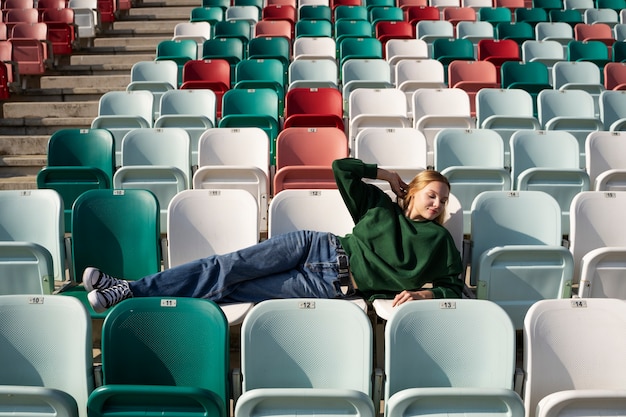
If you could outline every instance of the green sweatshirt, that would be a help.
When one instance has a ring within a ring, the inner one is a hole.
[[[355,223],[352,233],[339,238],[350,260],[350,268],[359,291],[369,298],[391,298],[396,294],[404,290],[418,290],[428,283],[432,283],[434,298],[461,298],[463,283],[459,277],[462,270],[461,258],[453,240],[446,228],[433,221],[415,221],[406,217],[403,211],[386,193],[376,186],[362,181],[363,178],[375,179],[377,175],[377,165],[364,163],[357,159],[347,158],[334,161],[333,169],[338,188]]]

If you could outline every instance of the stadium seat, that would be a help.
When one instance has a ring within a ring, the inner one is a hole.
[[[504,147],[502,139],[495,131],[479,129],[443,129],[434,137],[434,168],[446,176],[450,182],[452,188],[463,209],[464,234],[469,235],[471,231],[471,205],[477,195],[484,191],[505,190],[511,190],[511,179],[504,162]]]
[[[385,58],[388,62],[390,66],[391,80],[395,85],[395,68],[399,61],[407,59],[428,59],[428,48],[426,42],[418,39],[413,39],[396,38],[388,40],[385,44]]]
[[[233,188],[246,190],[254,196],[257,202],[260,233],[267,233],[267,208],[269,203],[270,191],[269,141],[266,133],[259,128],[252,127],[250,128],[226,129],[209,129],[200,137],[198,145],[198,168],[192,178],[194,189],[228,189]]]
[[[567,59],[562,44],[555,40],[545,40],[533,40],[527,41],[522,44],[522,61],[527,63],[530,62],[539,62],[544,64],[548,70],[548,81],[552,86],[552,69],[555,63]]]
[[[440,129],[449,128],[453,128],[470,129],[475,127],[475,122],[471,115],[471,109],[468,94],[463,90],[456,88],[444,88],[442,89],[420,89],[415,91],[412,98],[412,114],[414,122],[413,127],[421,131],[427,139],[428,149],[428,166],[433,166],[433,144],[435,136]]]
[[[574,409],[592,414],[609,413],[615,405],[614,398],[620,398],[623,405],[623,388],[620,383],[621,372],[624,368],[624,361],[619,353],[626,347],[626,342],[622,334],[615,330],[624,326],[626,316],[625,305],[622,300],[608,299],[579,299],[577,300],[546,300],[539,302],[530,309],[524,324],[524,344],[526,352],[523,361],[523,369],[525,376],[523,395],[528,417],[567,414],[571,409],[568,404],[570,398],[575,404]],[[581,349],[588,353],[582,357],[578,353]],[[587,335],[583,342],[580,338],[581,334]],[[565,414],[557,414],[559,409]],[[579,349],[571,349],[575,345]]]
[[[336,44],[334,38],[322,36],[300,36],[295,39],[293,43],[293,60],[304,59],[329,59],[334,60],[336,57]]]
[[[339,75],[337,63],[334,58],[321,57],[313,59],[296,59],[289,65],[288,74],[288,90],[296,88],[333,88],[337,89],[339,84]]]
[[[612,62],[605,65],[603,71],[603,80],[604,86],[606,90],[626,90],[626,63],[616,62]]]
[[[40,20],[46,24],[48,28],[47,38],[52,44],[52,48],[55,59],[65,55],[71,55],[77,45],[77,35],[75,25],[75,11],[67,6],[62,8],[47,8],[42,10]]]
[[[153,113],[151,123],[160,116],[160,108],[161,98],[165,92],[177,89],[179,85],[179,68],[175,61],[169,60],[159,61],[155,60],[149,61],[140,61],[136,63],[131,67],[130,76],[130,81],[126,87],[126,91],[133,91],[142,90],[149,91],[153,96]]]
[[[212,28],[210,23],[205,21],[182,21],[184,22],[177,23],[174,28],[173,40],[191,39],[196,41],[198,50],[201,50],[204,42],[212,37]]]
[[[41,189],[52,189],[58,192],[63,200],[64,220],[64,232],[71,233],[71,217],[73,204],[77,197],[88,189],[102,189],[111,188],[115,164],[114,138],[107,129],[79,129],[67,128],[58,130],[49,137],[47,148],[47,165],[37,173],[37,187]]]
[[[224,59],[203,59],[201,60],[193,60],[189,61],[183,66],[181,90],[188,89],[208,89],[214,92],[216,104],[215,115],[217,119],[221,118],[222,112],[222,98],[225,92],[231,88],[231,68],[229,62]]]
[[[362,60],[367,59],[371,60],[378,59],[383,60],[383,50],[381,41],[375,38],[371,37],[357,38],[359,37],[347,37],[340,41],[336,40],[339,49],[338,60],[338,64],[339,68],[342,68],[344,63],[349,60],[358,59]]]
[[[537,114],[537,97],[540,91],[553,88],[551,81],[550,73],[547,66],[542,62],[534,61],[530,62],[520,61],[510,61],[508,62],[503,62],[501,68],[501,78],[502,88],[511,89],[521,89],[529,93],[533,102],[533,112],[536,118]]]
[[[603,91],[600,95],[599,103],[600,109],[600,119],[603,124],[605,130],[613,132],[626,130],[626,103],[626,93],[622,91]]]
[[[343,99],[340,91],[335,88],[293,88],[288,91],[285,98],[285,108],[283,128],[296,127],[334,127],[344,130],[343,111]]]
[[[482,88],[499,88],[501,84],[497,82],[497,75],[495,65],[488,61],[479,61],[455,60],[448,65],[448,84],[450,88],[458,88],[464,90],[468,95],[470,103],[470,115],[475,118],[476,112],[476,95]]]
[[[490,191],[479,194],[471,205],[471,236],[472,246],[470,283],[477,285],[477,298],[490,300],[500,305],[508,314],[517,330],[522,330],[525,315],[533,304],[543,299],[570,298],[574,264],[571,253],[562,244],[561,210],[556,200],[550,195],[541,191]],[[531,210],[538,215],[530,221],[520,221]]]
[[[590,190],[590,181],[588,173],[579,164],[579,144],[574,136],[565,131],[547,131],[528,130],[515,132],[510,139],[511,151],[511,181],[513,190],[530,190],[543,191],[553,196],[558,202],[562,215],[561,222],[563,235],[568,236],[570,221],[569,213],[571,202],[575,195],[581,192]]]
[[[89,266],[98,268],[112,275],[130,280],[135,280],[157,272],[161,270],[160,225],[158,200],[150,191],[137,189],[126,190],[88,190],[77,198],[73,208],[70,265],[71,265],[71,281],[76,284],[81,284],[84,269]],[[87,293],[82,285],[65,288],[61,294],[78,298],[83,302],[92,318],[104,318],[108,312],[96,313],[87,302]]]
[[[332,174],[331,165],[334,160],[347,157],[349,153],[349,147],[348,140],[344,132],[336,128],[323,127],[319,128],[307,128],[291,127],[281,131],[276,142],[276,171],[273,181],[273,190],[274,195],[287,188],[336,188],[336,183]]]
[[[548,13],[546,9],[539,7],[522,7],[514,10],[515,22],[525,22],[531,25],[533,29],[533,35],[534,33],[534,29],[537,24],[541,22],[545,22],[549,21]]]
[[[610,54],[610,50],[608,46],[602,42],[597,40],[580,41],[574,40],[568,43],[567,52],[567,59],[570,61],[587,62],[591,62],[597,65],[602,72],[604,66],[611,61]]]
[[[495,27],[498,23],[505,22],[512,22],[513,14],[509,8],[505,7],[497,7],[491,6],[489,7],[483,7],[478,10],[478,19],[481,21],[485,21],[491,23]]]
[[[169,202],[177,193],[190,188],[191,180],[191,157],[189,136],[183,128],[147,128],[133,129],[126,134],[121,145],[121,165],[116,171],[113,177],[113,188],[118,189],[145,189],[151,191],[156,197],[159,203],[160,211],[160,228],[162,234],[167,234],[167,211]]]
[[[18,71],[22,75],[42,75],[53,65],[54,59],[54,54],[52,49],[52,45],[48,43],[48,33],[47,24],[42,22],[31,23],[23,22],[19,22],[14,24],[10,31],[9,40],[12,45],[12,61],[16,62]]]
[[[442,412],[449,416],[461,416],[468,412],[484,412],[496,416],[524,416],[523,402],[513,388],[515,332],[510,320],[504,311],[492,302],[481,300],[460,300],[427,300],[417,303],[408,302],[396,308],[386,324],[384,340],[385,352],[385,384],[384,389],[385,415],[396,417],[414,415],[416,409],[425,415]],[[469,360],[478,351],[489,354],[490,361]],[[454,329],[455,338],[460,337],[464,340],[463,344],[451,342],[449,329]],[[458,360],[466,364],[462,367],[456,366]]]
[[[110,91],[100,97],[98,107],[98,115],[92,121],[91,128],[100,128],[109,130],[114,137],[116,160],[116,166],[121,166],[121,143],[124,136],[128,131],[137,128],[152,127],[153,107],[153,96],[151,92],[138,90],[140,91]]]
[[[599,116],[599,95],[605,89],[602,80],[602,70],[593,62],[587,62],[583,61],[579,62],[564,61],[556,63],[553,68],[553,87],[557,90],[566,90],[573,89],[586,91],[593,98],[595,115]]]
[[[503,63],[509,61],[521,60],[521,49],[517,43],[510,39],[499,40],[497,39],[482,39],[478,44],[477,59],[491,61],[496,67],[497,73],[498,75],[497,82],[501,82],[500,70]]]
[[[530,23],[514,21],[516,22],[500,22],[495,26],[496,34],[496,38],[502,40],[508,39],[513,40],[521,46],[526,40],[535,40],[535,35],[533,26]]]
[[[590,178],[591,189],[597,191],[626,191],[623,181],[626,176],[626,165],[621,157],[624,144],[623,140],[626,136],[626,133],[620,132],[597,131],[590,134],[587,139],[585,144],[586,148],[586,171]]]
[[[246,58],[247,45],[242,39],[235,37],[224,37],[220,38],[213,38],[208,40],[203,43],[202,54],[202,60],[225,60],[230,64],[231,70],[231,83],[234,83],[234,73],[235,65],[240,61]]]
[[[577,89],[569,90],[542,90],[538,96],[538,108],[539,120],[544,130],[564,130],[575,135],[579,143],[580,152],[580,166],[582,169],[585,165],[584,143],[588,134],[594,131],[605,130],[600,118],[595,116],[593,99],[591,95],[585,91]]]
[[[447,88],[446,77],[443,64],[435,59],[424,58],[422,59],[408,59],[399,61],[395,67],[395,84],[396,88],[404,92],[406,97],[409,115],[413,116],[412,101],[413,93],[417,90],[423,88]]]
[[[64,232],[63,201],[55,190],[3,190],[0,194],[3,209],[0,218],[0,270],[2,277],[0,281],[0,294],[52,294],[55,288],[55,283],[66,281],[65,272],[65,252],[63,244]]]
[[[220,417],[227,416],[229,393],[228,371],[230,362],[228,323],[221,309],[212,301],[192,298],[167,298],[149,297],[128,299],[112,308],[102,332],[103,384],[90,394],[87,406],[91,417],[111,416],[122,410],[130,415],[136,412],[154,413],[177,412],[193,416],[212,415]],[[187,340],[183,347],[172,344],[173,340]]]
[[[363,129],[356,135],[353,150],[353,156],[367,163],[374,163],[381,167],[389,168],[397,171],[410,170],[414,172],[423,169],[427,166],[427,157],[426,140],[422,133],[411,127],[399,128],[368,127]]]
[[[235,84],[233,88],[238,89],[271,89],[275,91],[278,98],[278,114],[282,116],[284,107],[285,83],[285,68],[280,60],[272,58],[248,58],[237,63],[235,70]]]
[[[155,60],[160,61],[164,60],[173,61],[178,65],[178,85],[182,84],[182,70],[186,62],[200,58],[198,52],[198,45],[196,40],[188,39],[170,39],[159,42],[156,49],[156,55]]]
[[[73,417],[87,417],[87,397],[94,387],[92,340],[92,326],[91,321],[82,305],[75,300],[57,295],[34,295],[0,295],[0,354],[3,373],[0,389],[0,407],[13,413],[26,414],[36,417],[42,417],[52,414]],[[61,367],[57,367],[59,351],[73,358]]]
[[[351,414],[363,417],[370,417],[376,414],[373,383],[373,333],[369,319],[362,308],[346,300],[314,299],[285,299],[264,301],[256,305],[245,317],[241,332],[241,353],[242,395],[236,399],[235,413],[241,417],[259,416],[267,413],[278,414],[289,413],[304,416],[318,415],[323,409],[325,414]]]
[[[568,43],[574,39],[573,27],[565,21],[551,21],[549,22],[540,22],[535,27],[535,39],[539,41],[549,40],[558,42],[563,47],[563,57],[567,56],[565,52]]]
[[[207,129],[215,127],[217,123],[216,118],[216,94],[211,90],[198,89],[170,90],[161,96],[160,117],[154,121],[153,128],[181,128],[185,130],[189,136],[191,157],[191,167],[197,166],[198,162],[198,140],[202,134]]]

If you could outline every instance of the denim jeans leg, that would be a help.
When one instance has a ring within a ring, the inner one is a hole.
[[[328,289],[324,288],[323,295],[318,287],[308,285],[308,281],[313,280],[308,271],[322,269],[323,265],[331,263],[334,255],[336,265],[336,246],[337,238],[332,234],[308,231],[298,231],[277,236],[247,248],[227,254],[210,256],[151,275],[129,283],[134,296],[163,296],[207,298],[216,301],[234,300],[255,302],[270,298],[281,298],[299,296],[314,296],[316,291],[321,296],[328,297]],[[246,287],[241,285],[252,281],[259,281]]]

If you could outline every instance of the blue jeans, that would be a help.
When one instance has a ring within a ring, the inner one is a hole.
[[[344,297],[338,276],[339,271],[338,254],[337,250],[340,245],[338,238],[330,233],[301,230],[276,236],[250,247],[227,254],[215,255],[194,261],[130,282],[130,289],[135,297],[159,296],[206,298],[218,302],[259,302],[267,299],[284,298],[340,298]]]

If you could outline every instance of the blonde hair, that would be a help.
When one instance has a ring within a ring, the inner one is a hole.
[[[415,176],[408,185],[408,189],[404,198],[397,200],[400,207],[404,209],[409,206],[416,193],[423,189],[432,182],[441,182],[445,184],[449,191],[451,187],[447,178],[439,172],[431,169],[423,170]],[[446,212],[445,208],[438,217],[433,220],[440,224],[443,224]]]

